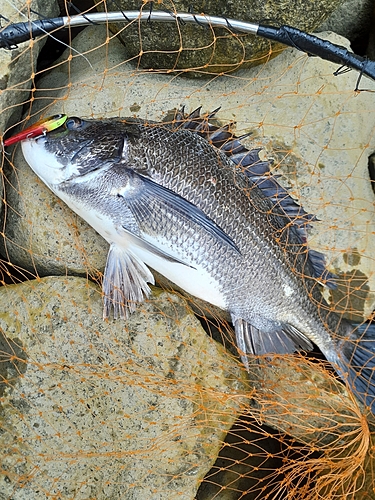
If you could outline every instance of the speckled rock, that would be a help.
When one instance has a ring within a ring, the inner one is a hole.
[[[134,23],[124,29],[124,23],[111,25],[124,44],[127,57],[135,58],[141,67],[165,70],[175,70],[188,69],[187,76],[200,76],[236,70],[240,67],[250,67],[265,61],[269,57],[270,41],[252,35],[242,36],[234,36],[226,29],[206,29],[192,24],[162,23]],[[188,12],[193,6],[194,12],[220,16],[238,20],[258,23],[270,19],[275,25],[287,24],[308,31],[312,31],[323,22],[336,7],[341,4],[343,0],[329,0],[309,2],[298,0],[247,0],[239,1],[217,0],[197,0],[193,4],[188,0],[177,0],[173,2],[164,2],[161,8],[173,11]],[[120,0],[113,3],[115,10],[138,10],[140,4],[138,0]],[[280,50],[284,45],[272,43],[272,48]],[[150,3],[144,2],[143,8],[148,11]],[[99,11],[103,9],[103,3],[97,1]],[[155,3],[154,8],[160,8]]]
[[[372,24],[372,16],[374,8],[374,4],[372,0],[345,0],[342,4],[337,7],[323,23],[319,28],[319,31],[332,31],[347,38],[352,42],[357,41],[362,38],[365,38]]]
[[[152,298],[125,322],[102,321],[102,302],[99,288],[85,279],[73,277],[49,277],[0,289],[0,481],[0,497],[15,500],[74,499],[123,500],[188,500],[213,498],[223,484],[223,493],[216,498],[235,499],[231,494],[254,487],[259,493],[259,479],[263,477],[263,486],[276,479],[272,472],[280,452],[259,425],[266,424],[287,433],[291,439],[305,445],[305,450],[321,451],[334,462],[339,457],[341,473],[351,474],[366,454],[366,422],[342,384],[317,365],[299,357],[285,356],[250,365],[249,381],[242,366],[206,334],[183,300],[175,295],[154,288]],[[236,447],[222,447],[225,436],[238,417],[239,429],[247,430],[246,414],[257,423],[251,437],[233,429],[226,443],[236,443]],[[330,474],[328,464],[318,460],[309,464],[321,474]],[[290,462],[281,465],[290,470]]]
[[[21,43],[18,47],[11,50],[0,49],[0,137],[2,137],[10,127],[20,121],[24,104],[28,101],[30,92],[33,82],[32,76],[35,72],[37,59],[39,53],[45,42],[45,37],[36,42],[31,43],[27,42]],[[28,7],[23,0],[14,0],[11,2],[2,2],[1,7],[1,27],[7,26],[4,20],[9,19],[10,22],[23,22],[28,19],[35,19],[39,17],[34,13],[30,13]],[[53,17],[59,14],[58,2],[53,0],[46,3],[42,0],[34,0],[32,6],[36,12],[42,12],[45,17]],[[0,182],[0,214],[2,213],[3,207],[3,182]],[[1,158],[0,171],[6,161],[0,150]]]
[[[244,70],[235,79],[223,76],[203,85],[195,80],[177,79],[172,75],[149,74],[135,71],[132,66],[122,61],[122,48],[117,40],[90,52],[85,51],[105,41],[107,35],[104,27],[86,29],[76,40],[76,48],[90,59],[91,63],[77,55],[69,64],[61,64],[41,81],[33,111],[44,108],[44,116],[59,112],[85,117],[134,116],[159,120],[183,104],[191,111],[202,104],[204,112],[222,105],[218,118],[223,122],[236,121],[238,134],[253,131],[249,145],[263,146],[265,155],[275,160],[275,169],[285,175],[280,181],[292,187],[295,195],[310,212],[317,214],[320,221],[315,224],[309,239],[311,247],[325,251],[330,267],[343,279],[338,289],[328,298],[355,320],[371,313],[375,305],[375,275],[373,267],[373,249],[375,245],[374,194],[371,189],[366,158],[375,150],[373,94],[369,92],[354,93],[357,75],[354,71],[334,77],[335,65],[289,49],[263,67]],[[5,254],[16,264],[42,274],[91,273],[103,269],[108,245],[85,223],[76,216],[41,183],[26,165],[18,148],[14,162],[18,170],[10,173],[7,188],[7,199],[12,210],[8,210],[5,225],[5,240],[0,239]],[[364,77],[361,83],[363,87],[374,89],[375,83]],[[330,40],[342,45],[348,42],[338,36],[330,35]],[[103,74],[103,60],[107,68]]]
[[[29,92],[34,80],[32,76],[35,73],[38,54],[45,43],[46,37],[42,37],[37,41],[20,43],[18,47],[11,50],[0,49],[0,135],[4,134],[8,127],[12,126],[20,120],[23,106],[29,100]],[[30,13],[29,8],[24,0],[12,0],[12,2],[2,2],[1,8],[2,22],[2,27],[6,26],[4,19],[9,19],[11,23],[24,22],[30,19],[34,20],[40,17],[35,13],[40,12],[46,17],[56,17],[59,13],[58,2],[54,0],[46,2],[42,0],[33,0],[31,7],[36,12]]]
[[[98,287],[82,278],[50,277],[0,289],[0,340],[0,498],[18,500],[68,499],[129,500],[192,500],[201,480],[214,461],[223,440],[246,398],[230,394],[246,394],[244,371],[217,343],[210,339],[182,300],[171,294],[159,292],[126,322],[103,321],[101,295]]]

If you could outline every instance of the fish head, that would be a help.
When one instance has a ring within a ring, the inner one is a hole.
[[[120,120],[86,120],[76,117],[68,117],[63,125],[56,129],[36,138],[28,138],[22,141],[22,151],[27,162],[36,174],[51,188],[62,183],[69,182],[104,168],[110,164],[126,161],[126,153],[127,133],[123,126],[124,122]]]

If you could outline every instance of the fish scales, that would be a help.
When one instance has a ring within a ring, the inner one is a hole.
[[[173,135],[163,126],[137,124],[137,133],[134,138],[130,135],[125,161],[134,164],[134,171],[146,172],[162,186],[170,189],[197,206],[232,238],[239,248],[241,255],[223,244],[221,254],[212,251],[216,240],[206,231],[191,223],[189,229],[186,221],[177,225],[159,210],[150,210],[145,218],[140,221],[140,229],[147,234],[167,235],[170,241],[175,237],[181,260],[191,262],[192,266],[202,264],[220,284],[233,313],[249,320],[247,309],[251,310],[253,315],[260,316],[261,320],[252,317],[252,323],[260,323],[263,330],[268,322],[270,331],[274,329],[274,318],[276,314],[280,321],[289,319],[290,297],[287,302],[279,290],[275,299],[275,283],[295,280],[285,259],[291,254],[283,252],[274,239],[275,229],[285,226],[269,200],[261,195],[258,188],[235,171],[235,167],[225,155],[213,149],[207,142],[187,130],[176,131]],[[115,220],[121,223],[122,211],[118,214],[112,201],[101,197],[101,188],[94,188],[89,186],[69,185],[62,188],[68,195],[83,200],[88,197],[95,200],[95,208],[116,216]],[[122,168],[110,172],[111,188],[123,184]],[[126,123],[120,122],[114,125],[126,134],[128,127]],[[260,280],[265,287],[260,301],[258,301]],[[200,243],[198,253],[193,254],[194,243]],[[141,152],[137,143],[141,139],[143,146]],[[262,255],[273,255],[265,262]],[[243,275],[239,285],[237,271]],[[300,274],[305,275],[307,271],[300,267]],[[109,156],[116,148],[110,146]],[[105,140],[102,145],[108,147]],[[166,158],[165,151],[170,152]]]
[[[375,391],[373,381],[375,365],[375,325],[353,325],[332,311],[321,295],[320,282],[330,284],[331,276],[324,268],[323,257],[307,248],[304,226],[314,219],[293,201],[270,173],[268,165],[259,159],[258,150],[248,151],[227,127],[217,129],[195,111],[188,118],[180,111],[174,123],[169,124],[133,119],[85,120],[74,117],[68,118],[65,124],[39,138],[34,137],[22,141],[24,156],[31,167],[54,192],[99,232],[111,244],[103,280],[105,318],[113,307],[115,317],[123,317],[151,292],[148,285],[154,279],[147,266],[156,270],[190,293],[230,312],[235,329],[238,347],[244,364],[248,366],[248,354],[284,353],[311,348],[315,342],[341,377],[348,382],[361,401],[375,413]]]
[[[232,238],[242,252],[240,257],[228,248],[221,261],[214,252],[215,265],[211,268],[228,293],[228,302],[232,302],[231,309],[244,318],[243,296],[246,295],[246,309],[250,308],[265,315],[267,308],[278,312],[278,316],[282,322],[282,309],[290,318],[290,297],[286,303],[278,292],[279,300],[275,296],[275,282],[296,281],[295,276],[290,274],[290,268],[294,268],[302,278],[311,274],[300,240],[293,234],[282,231],[290,221],[285,218],[252,182],[238,172],[230,160],[218,150],[214,150],[203,138],[191,137],[193,132],[182,130],[171,135],[164,127],[140,125],[144,142],[143,156],[138,157],[142,166],[150,171],[153,178],[166,187],[173,190],[200,208]],[[267,297],[262,290],[262,298],[259,304],[257,298],[258,290],[251,291],[254,285],[258,289],[260,280],[264,282],[264,289],[271,291]],[[129,150],[134,158],[139,155],[139,146],[131,141]],[[212,243],[208,238],[208,245],[204,245],[201,253],[206,257]],[[281,231],[279,235],[281,242],[275,241],[275,231]],[[238,285],[238,274],[233,270],[239,270],[243,276]],[[283,252],[280,242],[288,247],[288,252]],[[268,254],[273,256],[264,263],[264,258]],[[155,164],[150,164],[150,157],[156,159]],[[226,265],[226,259],[231,259],[231,265]],[[293,287],[299,291],[301,283]],[[168,159],[164,157],[165,151],[169,152]],[[249,305],[252,296],[256,302]],[[306,299],[306,304],[310,307],[311,301]],[[163,225],[162,221],[158,232],[161,232]],[[174,152],[174,158],[170,154],[171,148]]]

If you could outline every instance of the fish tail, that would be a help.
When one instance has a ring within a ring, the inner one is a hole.
[[[352,325],[353,329],[350,335],[339,343],[338,356],[338,363],[341,376],[348,384],[361,402],[375,415],[375,323],[364,323],[360,325]]]

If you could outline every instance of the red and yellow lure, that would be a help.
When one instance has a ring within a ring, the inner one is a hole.
[[[63,114],[57,114],[44,119],[40,120],[31,126],[22,131],[7,139],[3,142],[4,146],[9,146],[25,139],[33,138],[44,135],[49,132],[58,128],[64,124],[67,119],[67,115]]]

